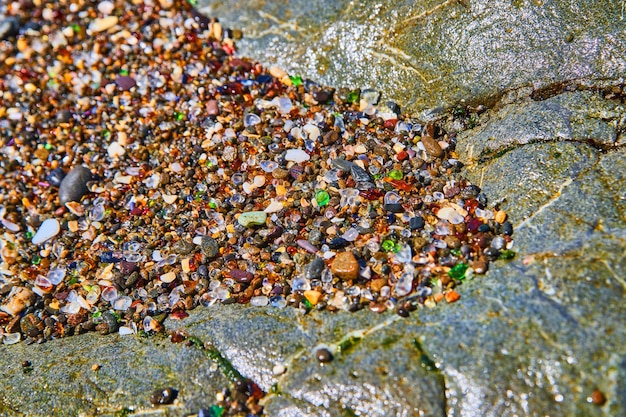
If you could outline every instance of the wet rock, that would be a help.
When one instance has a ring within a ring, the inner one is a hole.
[[[71,201],[79,201],[83,196],[89,192],[87,185],[87,183],[93,179],[91,171],[87,168],[83,166],[77,166],[70,171],[62,180],[59,189],[59,197],[61,204],[64,204]]]
[[[507,150],[516,146],[539,142],[548,142],[556,139],[584,143],[591,143],[601,147],[618,146],[626,142],[620,132],[616,122],[626,116],[626,110],[618,100],[605,99],[601,94],[588,91],[576,91],[563,93],[541,101],[530,100],[515,104],[509,104],[490,117],[488,122],[471,131],[465,131],[459,135],[457,149],[466,161],[475,161]]]
[[[102,407],[111,410],[129,409],[140,405],[147,409],[151,408],[150,397],[152,392],[164,382],[176,387],[185,386],[184,391],[179,394],[179,400],[185,401],[188,412],[174,413],[170,415],[183,416],[203,408],[209,408],[215,401],[214,396],[207,396],[206,392],[216,393],[230,384],[203,351],[180,344],[166,343],[144,338],[112,335],[104,337],[96,333],[90,333],[40,344],[27,345],[23,343],[0,349],[0,363],[7,364],[0,369],[0,387],[10,393],[12,407],[27,415],[102,415]],[[201,387],[186,386],[188,378],[204,381]],[[31,363],[31,372],[22,372],[21,363],[26,360]],[[97,378],[98,384],[85,384],[85,379]],[[128,371],[142,369],[141,373]],[[38,387],[49,386],[44,391]],[[75,392],[82,392],[81,396],[76,396]],[[97,373],[92,369],[96,363]],[[75,378],[80,374],[84,378]]]
[[[408,3],[394,0],[379,10],[375,1],[364,1],[355,6],[348,0],[292,1],[288,3],[245,0],[234,5],[214,0],[202,0],[198,4],[234,27],[245,27],[247,35],[238,44],[239,53],[265,63],[272,63],[323,84],[332,85],[368,86],[383,92],[383,99],[391,98],[410,111],[418,112],[443,106],[453,106],[463,99],[468,103],[492,103],[503,97],[509,100],[535,93],[537,98],[544,99],[561,90],[577,86],[605,88],[622,84],[626,57],[626,42],[622,37],[621,3],[609,0],[592,3],[574,4],[551,0],[539,3],[498,0],[490,2],[454,2],[437,4],[421,1]],[[277,16],[289,16],[299,24],[287,30]],[[375,42],[363,32],[379,36]]]

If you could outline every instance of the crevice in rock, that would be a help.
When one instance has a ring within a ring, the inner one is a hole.
[[[336,353],[347,354],[359,343],[367,336],[374,332],[382,329],[402,319],[400,316],[395,315],[371,327],[363,329],[359,329],[351,331],[346,334],[337,341],[333,342],[320,342],[317,347],[329,347]],[[282,383],[289,375],[289,370],[293,367],[293,363],[303,355],[308,352],[315,351],[316,347],[313,348],[303,348],[293,354],[285,362],[286,372],[279,377],[276,384],[279,388]],[[265,400],[275,395],[285,395],[291,398],[295,398],[288,394],[283,392],[279,389],[277,393],[269,392]]]
[[[532,296],[545,303],[553,307],[559,314],[563,319],[572,324],[578,328],[580,328],[582,332],[587,333],[587,331],[584,327],[580,325],[579,321],[570,314],[566,307],[560,304],[546,295],[540,288],[539,281],[538,277],[534,274],[528,274],[529,278],[532,280],[533,284]],[[529,271],[519,265],[512,265],[512,267],[516,269],[524,275]]]
[[[526,143],[522,143],[511,146],[505,147],[499,150],[487,150],[482,152],[482,154],[474,163],[479,164],[483,164],[491,162],[503,156],[512,151],[526,146],[539,144],[560,143],[567,143],[587,145],[597,151],[598,153],[603,154],[614,152],[626,148],[626,144],[614,145],[606,144],[590,138],[591,139],[573,139],[531,140]]]
[[[209,342],[203,342],[200,338],[193,336],[188,336],[187,340],[190,345],[206,353],[207,357],[217,365],[220,371],[233,385],[234,389],[244,390],[245,394],[249,397],[248,400],[253,399],[252,404],[263,398],[266,394],[255,381],[250,378],[243,376],[229,360],[215,347]]]
[[[546,209],[553,205],[561,196],[564,189],[568,186],[574,182],[575,178],[567,178],[559,187],[556,193],[544,204],[535,210],[531,216],[525,219],[520,223],[513,228],[518,231],[526,227],[532,227],[532,220]]]
[[[4,413],[8,411],[10,411],[13,415],[20,416],[24,416],[25,414],[20,412],[20,411],[15,409],[9,405],[1,398],[0,399],[0,412]]]
[[[447,390],[446,385],[446,379],[444,373],[437,367],[436,363],[427,353],[417,338],[413,338],[413,345],[419,353],[420,357],[420,365],[435,377],[440,387],[441,397],[444,413],[442,417],[445,417],[448,410],[447,398],[446,393]]]

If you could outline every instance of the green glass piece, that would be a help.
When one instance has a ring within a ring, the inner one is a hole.
[[[350,103],[354,103],[358,101],[360,97],[360,92],[358,91],[352,91],[348,93],[346,97],[348,102]]]
[[[102,133],[103,138],[108,140],[111,136],[111,132],[108,130],[104,130]]]
[[[452,254],[455,256],[460,256],[461,254],[461,253],[460,249],[451,249],[450,252]]]
[[[25,236],[28,240],[32,239],[33,235],[33,233],[29,231],[27,231],[26,233],[25,231]]]
[[[39,265],[41,262],[41,257],[37,255],[33,256],[33,257],[31,261],[33,265]]]
[[[197,4],[197,0],[187,0],[187,1],[190,5],[195,7]]]
[[[460,263],[452,267],[448,272],[448,274],[451,278],[459,280],[463,280],[465,277],[466,270],[468,269],[468,265],[464,263]]]
[[[208,416],[211,417],[222,417],[225,411],[224,408],[218,405],[212,405],[208,410]]]
[[[75,276],[71,278],[68,282],[68,286],[70,286],[76,284],[78,282],[78,278]]]
[[[289,77],[292,83],[292,85],[297,87],[298,86],[302,85],[303,81],[301,77],[299,76],[291,76]]]
[[[99,318],[102,314],[102,312],[100,311],[96,311],[98,312],[94,312],[92,315],[92,318]]]
[[[499,258],[500,259],[504,259],[506,260],[511,259],[515,257],[515,252],[511,250],[504,250],[500,253]]]
[[[397,253],[402,249],[402,245],[398,242],[394,242],[394,245],[392,249],[393,253]]]
[[[51,144],[47,143],[44,145],[44,149],[48,150],[52,150],[53,148],[53,146]]]
[[[397,170],[393,170],[389,172],[389,177],[395,180],[399,180],[402,179],[403,175],[403,174],[401,171]]]
[[[319,207],[324,206],[328,204],[330,200],[330,197],[327,191],[323,190],[318,190],[315,195],[315,197],[316,201]]]
[[[210,201],[208,204],[210,208],[211,208],[215,209],[217,206],[217,205],[214,201]]]
[[[71,27],[73,31],[77,33],[80,32],[80,26],[77,24],[72,24]]]
[[[121,70],[120,71],[120,75],[124,76],[128,76],[129,72],[127,69],[123,69]]]
[[[185,114],[181,112],[174,112],[175,119],[178,121],[181,121],[185,119]]]
[[[307,311],[312,309],[313,308],[313,304],[308,300],[309,299],[303,298],[302,303],[304,304],[305,308]]]
[[[381,246],[384,251],[391,251],[395,248],[395,244],[394,241],[390,240],[384,240]]]

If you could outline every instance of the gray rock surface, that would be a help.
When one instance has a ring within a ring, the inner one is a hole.
[[[449,0],[408,2],[395,0],[386,2],[318,0],[276,1],[243,0],[235,3],[216,0],[200,0],[197,5],[209,15],[219,16],[224,25],[243,29],[244,37],[238,44],[241,53],[267,64],[278,64],[291,72],[334,86],[377,88],[384,93],[384,99],[396,99],[404,108],[414,111],[452,105],[460,101],[487,105],[502,97],[549,96],[566,88],[579,86],[606,87],[623,84],[626,71],[626,45],[624,12],[622,2],[609,0],[570,3],[558,1],[502,0],[489,1]]]
[[[177,399],[173,404],[160,407],[159,415],[172,416],[187,416],[189,408],[197,411],[202,407],[209,407],[214,401],[214,394],[229,383],[201,350],[186,346],[173,344],[163,337],[147,338],[114,335],[106,337],[92,333],[40,345],[17,344],[0,348],[0,416],[113,416],[150,414],[154,410],[149,401],[154,390],[171,387],[179,391]],[[24,361],[30,361],[31,367],[22,365]],[[99,370],[92,369],[93,365],[99,365]]]
[[[371,86],[416,111],[460,101],[490,105],[502,97],[498,107],[481,114],[477,128],[458,133],[457,157],[466,164],[463,174],[482,188],[492,204],[497,202],[514,224],[515,260],[492,262],[489,273],[462,284],[458,303],[420,309],[404,320],[392,314],[312,312],[306,316],[294,309],[254,308],[226,305],[195,309],[185,321],[166,320],[166,331],[181,330],[211,344],[240,373],[269,393],[264,401],[266,415],[283,417],[308,416],[615,416],[626,415],[626,227],[626,182],[625,113],[623,100],[603,94],[603,89],[623,83],[625,48],[620,2],[571,3],[518,1],[385,3],[312,1],[306,2],[203,2],[226,23],[243,28],[246,38],[240,43],[242,54],[268,62],[277,62],[291,70],[332,85]],[[158,338],[102,336],[91,334],[29,347],[23,344],[0,347],[0,415],[113,415],[129,408],[141,414],[190,415],[213,403],[216,393],[231,382],[204,351]],[[151,391],[164,385],[180,389],[179,400],[172,406],[153,408],[148,404]],[[323,345],[333,353],[334,361],[321,365],[313,352]],[[580,86],[597,87],[597,91],[561,91]],[[31,360],[33,370],[25,374],[21,361]],[[102,366],[98,372],[90,369],[95,362]]]

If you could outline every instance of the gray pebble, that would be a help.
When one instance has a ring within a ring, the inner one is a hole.
[[[192,251],[194,247],[191,243],[183,239],[182,239],[178,241],[172,246],[172,252],[176,254],[182,255],[186,255],[192,252]]]
[[[14,17],[6,17],[0,16],[0,39],[5,40],[9,39],[11,37],[15,36],[19,33],[20,23],[18,19]]]
[[[310,280],[313,279],[317,279],[321,278],[322,273],[325,267],[324,261],[321,258],[317,257],[304,267],[304,277]]]
[[[342,158],[336,158],[332,160],[332,162],[333,166],[341,170],[346,171],[346,172],[351,171],[352,166],[354,165],[353,163]]]
[[[87,168],[83,166],[77,166],[68,173],[61,182],[59,190],[59,197],[61,204],[73,201],[80,201],[83,195],[87,194],[89,191],[87,184],[93,177],[91,171]]]
[[[214,258],[218,255],[219,251],[219,246],[216,240],[209,236],[203,236],[201,239],[201,250],[204,255],[210,259]]]

